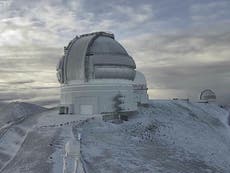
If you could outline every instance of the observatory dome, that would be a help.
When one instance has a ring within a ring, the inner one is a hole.
[[[114,39],[114,35],[109,33],[101,32],[96,32],[88,34],[82,35],[73,39],[65,49],[64,55],[60,61],[57,68],[57,72],[58,78],[60,83],[67,83],[71,81],[82,81],[86,82],[92,79],[117,79],[134,80],[135,76],[135,70],[136,66],[134,61],[132,57],[128,55],[125,49]]]
[[[208,101],[212,101],[216,100],[216,94],[210,89],[206,89],[202,91],[200,95],[200,100]]]
[[[137,88],[140,87],[144,89],[145,89],[147,88],[147,84],[144,74],[138,71],[136,71],[136,75],[134,81],[134,88],[137,87]]]
[[[83,115],[102,114],[124,112],[132,112],[137,110],[137,103],[144,104],[148,102],[147,87],[145,78],[143,74],[136,71],[136,65],[133,59],[119,42],[116,41],[113,34],[104,32],[95,32],[92,33],[81,35],[74,38],[64,49],[64,54],[57,66],[57,75],[58,79],[61,84],[61,96],[59,109],[61,114],[76,114]]]
[[[148,96],[147,92],[148,88],[147,89],[147,84],[144,74],[138,71],[136,71],[136,75],[133,83],[133,87],[135,98],[137,103],[141,104],[145,104],[148,103]]]

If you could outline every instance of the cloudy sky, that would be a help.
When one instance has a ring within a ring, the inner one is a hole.
[[[117,40],[122,43],[129,53],[136,60],[137,68],[145,74],[148,82],[149,94],[151,98],[158,98],[187,97],[195,99],[199,96],[200,91],[207,88],[214,89],[220,102],[230,103],[230,0],[123,0],[71,0],[67,1],[61,0],[42,0],[38,1],[24,0],[0,0],[0,100],[20,100],[35,101],[44,100],[51,103],[58,99],[59,95],[58,84],[56,78],[56,64],[63,53],[63,47],[76,35],[96,31],[109,31],[114,33]]]

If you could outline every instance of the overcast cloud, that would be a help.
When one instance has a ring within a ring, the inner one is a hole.
[[[42,0],[38,1],[22,0],[0,0],[0,100],[16,100],[39,101],[43,98],[47,102],[55,102],[59,96],[58,83],[56,79],[56,64],[63,53],[63,48],[76,35],[96,31],[110,31],[114,33],[117,40],[121,42],[136,62],[137,68],[145,74],[148,82],[150,98],[157,98],[188,97],[195,99],[197,98],[202,89],[211,88],[216,92],[218,100],[225,103],[230,103],[230,1],[228,0],[205,0],[201,1],[195,0],[187,0],[183,1],[177,0],[145,0],[141,1],[133,0],[118,0],[114,1],[108,0],[72,0],[68,1],[60,0]]]

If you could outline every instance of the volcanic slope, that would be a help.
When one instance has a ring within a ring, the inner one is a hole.
[[[182,101],[166,101],[151,101],[149,107],[140,107],[138,113],[130,118],[129,121],[119,124],[104,122],[97,120],[92,120],[82,126],[82,154],[87,166],[88,172],[107,173],[129,173],[127,172],[137,173],[141,172],[148,173],[210,173],[229,173],[230,167],[230,130],[227,122],[228,112],[214,104],[194,103]]]
[[[139,107],[137,113],[130,116],[129,120],[119,124],[108,121],[102,121],[100,117],[95,118],[89,117],[89,118],[78,115],[59,115],[57,109],[44,110],[39,113],[34,113],[23,120],[9,126],[7,132],[0,139],[0,164],[1,172],[6,173],[30,172],[37,173],[62,173],[62,169],[64,150],[66,142],[71,139],[71,132],[77,138],[79,131],[82,137],[81,144],[81,150],[83,163],[88,173],[141,173],[202,173],[229,173],[230,167],[230,129],[228,123],[228,116],[229,112],[214,104],[195,103],[183,101],[164,100],[151,100],[148,107]],[[9,107],[9,111],[13,112],[14,107]]]

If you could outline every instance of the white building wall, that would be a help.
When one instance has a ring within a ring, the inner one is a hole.
[[[147,91],[145,90],[134,90],[134,96],[137,103],[143,104],[147,104],[149,99],[148,96]]]
[[[90,107],[91,104],[93,108],[92,114],[115,112],[113,98],[119,93],[124,96],[125,103],[123,104],[124,106],[124,110],[122,111],[136,111],[137,109],[137,105],[134,97],[132,85],[126,84],[112,84],[114,85],[108,84],[99,85],[87,84],[83,84],[81,85],[75,85],[65,86],[61,88],[61,105],[73,105],[74,110],[73,111],[74,114],[81,114],[81,108],[86,107]]]

